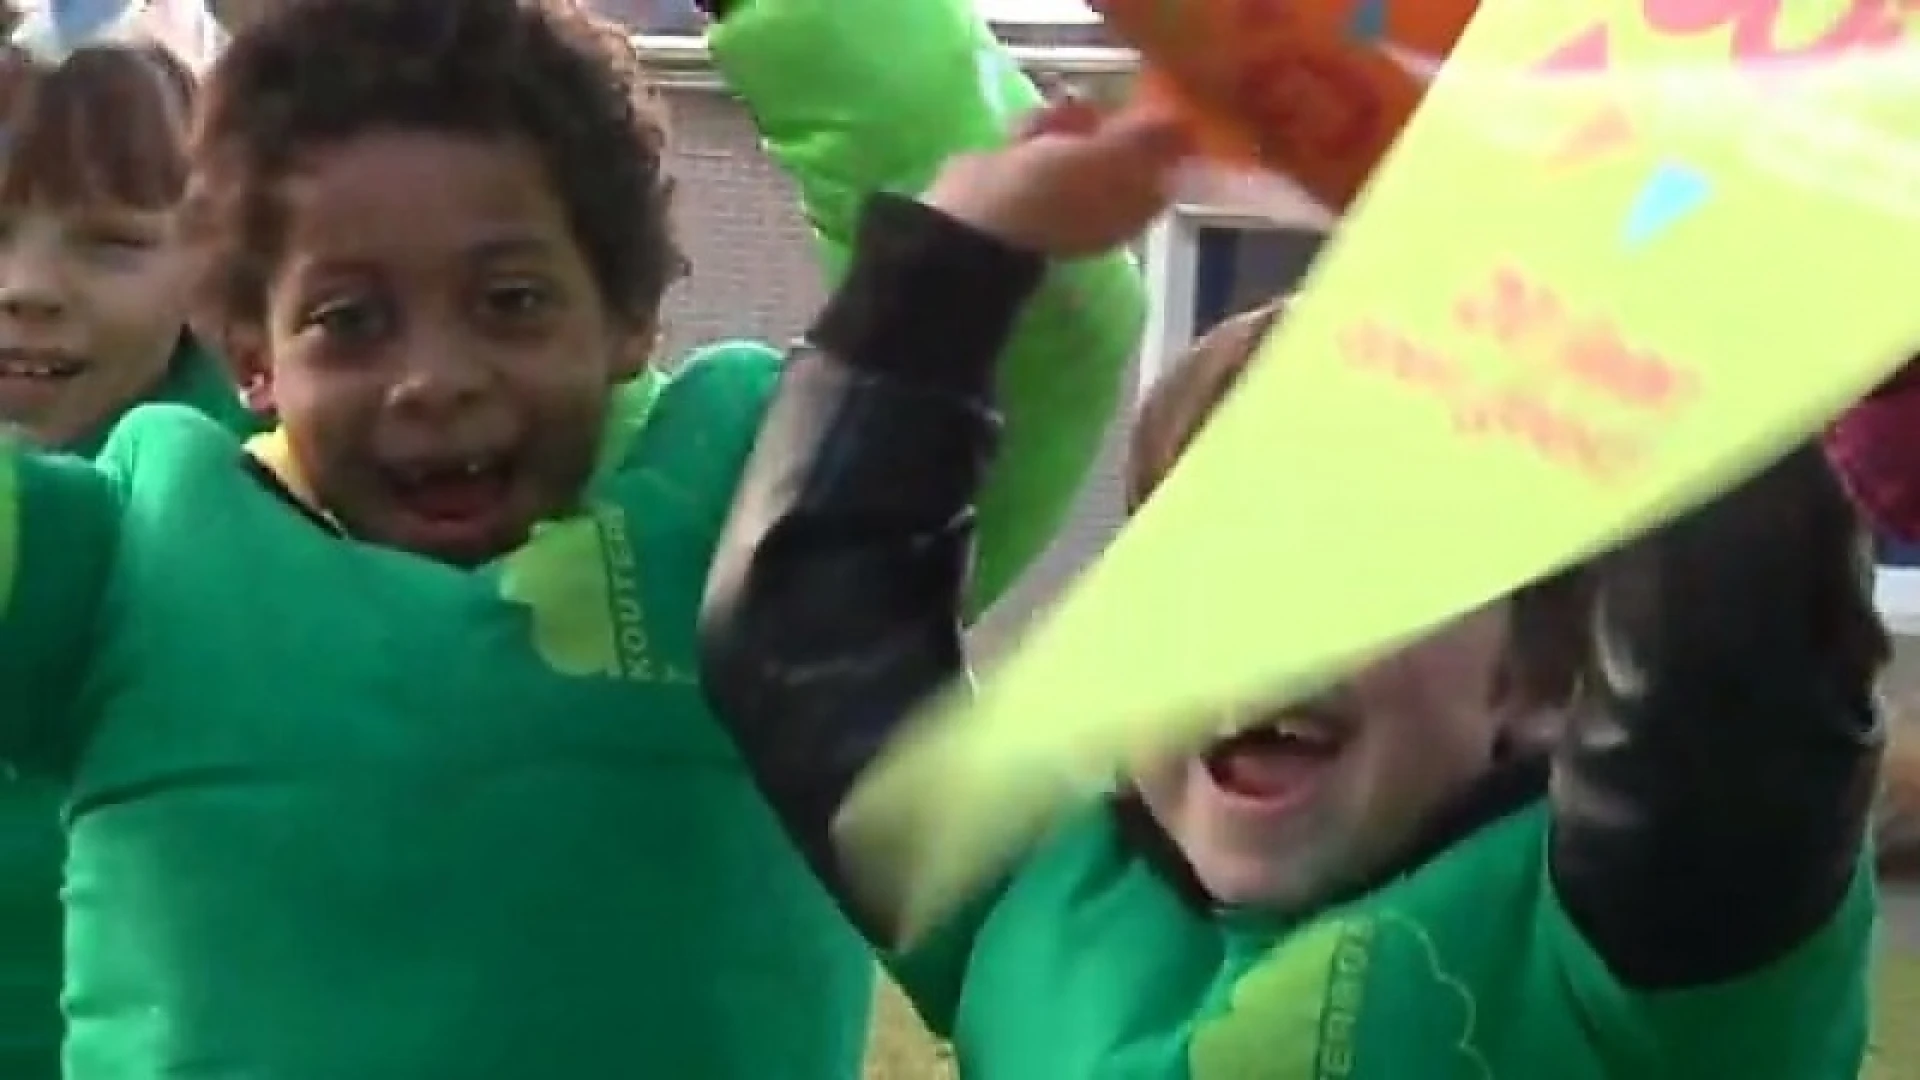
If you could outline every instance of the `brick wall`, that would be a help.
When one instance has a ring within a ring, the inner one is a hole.
[[[672,162],[681,242],[691,262],[691,276],[674,288],[665,310],[666,356],[677,356],[696,345],[727,337],[754,337],[782,344],[802,329],[824,297],[810,236],[796,209],[798,200],[790,184],[758,148],[758,139],[744,111],[730,96],[702,88],[667,92],[673,120]]]
[[[753,337],[782,343],[802,329],[822,297],[820,278],[791,186],[765,157],[743,109],[727,95],[708,89],[686,88],[667,91],[675,126],[674,172],[677,177],[681,235],[693,272],[671,295],[666,312],[667,357],[679,356],[692,346],[726,337]],[[1122,503],[1116,440],[1112,439],[1081,499],[1078,509],[1052,551],[1020,587],[982,625],[975,642],[984,658],[1004,648],[1023,623],[1103,547],[1119,520]]]

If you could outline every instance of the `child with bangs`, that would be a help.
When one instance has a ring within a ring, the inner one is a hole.
[[[189,405],[240,431],[253,425],[221,364],[185,331],[187,259],[170,240],[172,213],[185,192],[187,133],[195,78],[176,57],[159,45],[106,44],[83,47],[59,63],[46,63],[15,47],[0,47],[0,129],[6,133],[6,152],[0,164],[0,383],[0,418],[40,443],[87,455],[98,451],[118,417],[138,401],[171,401]]]
[[[981,526],[1000,567],[1016,566],[1067,505],[1116,389],[1125,351],[1037,354],[1014,325],[1022,300],[1062,279],[1136,282],[1117,246],[1157,213],[1179,140],[1159,121],[1103,124],[1067,107],[1007,151],[958,161],[924,197],[854,194],[855,182],[915,191],[935,163],[889,146],[887,110],[930,93],[954,96],[955,130],[978,136],[990,116],[975,66],[891,73],[889,91],[824,100],[812,91],[873,60],[840,55],[860,42],[816,31],[833,0],[733,4],[714,41],[776,145],[840,145],[800,186],[848,268],[829,305],[789,360],[753,343],[706,349],[669,375],[650,366],[662,295],[677,274],[660,106],[626,37],[570,0],[293,0],[257,14],[213,66],[197,114],[180,238],[193,257],[195,317],[279,426],[245,445],[204,415],[160,404],[131,412],[94,462],[0,442],[0,754],[63,785],[68,799],[66,1073],[73,1080],[197,1077],[512,1080],[549,1077],[850,1078],[860,1074],[873,959],[796,855],[708,708],[695,676],[695,608],[747,449],[830,425],[851,448],[898,442],[880,486],[935,491],[965,479],[948,457],[919,451],[924,434],[982,422],[973,351],[1028,358],[1007,392],[1009,514]],[[790,494],[802,504],[877,479],[828,465]],[[753,72],[811,54],[809,85],[776,96]],[[1132,322],[1124,302],[1089,318]],[[1127,325],[1092,336],[1132,347]]]
[[[180,60],[158,44],[89,45],[59,63],[40,61],[16,46],[0,47],[0,345],[0,424],[40,446],[86,456],[96,453],[119,418],[139,402],[166,401],[194,409],[237,434],[256,429],[224,368],[185,331],[186,259],[171,241],[171,216],[185,189],[187,126],[195,78]],[[13,1080],[51,1080],[59,1075],[61,965],[59,791],[51,785],[20,777],[0,785],[0,1075]]]
[[[1817,445],[1804,445],[1713,502],[1593,562],[1494,600],[1352,674],[1319,696],[1240,718],[1240,733],[1187,758],[1146,764],[1109,799],[1066,815],[1000,880],[919,940],[902,942],[897,914],[862,894],[831,829],[840,802],[919,701],[961,675],[958,620],[972,488],[963,483],[885,502],[851,490],[795,510],[778,496],[830,455],[843,472],[874,466],[825,434],[810,445],[765,447],[749,463],[705,602],[703,671],[717,711],[816,871],[877,945],[934,1032],[953,1040],[959,1071],[978,1080],[1492,1079],[1857,1080],[1868,1038],[1867,977],[1875,902],[1866,836],[1882,740],[1873,687],[1888,648],[1861,574],[1859,525]],[[1134,427],[1131,496],[1142,506],[1241,378],[1280,311],[1275,307],[1228,322],[1153,389]],[[989,431],[924,447],[967,463],[991,454]]]

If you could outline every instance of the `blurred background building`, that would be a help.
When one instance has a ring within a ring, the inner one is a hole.
[[[719,337],[749,335],[780,341],[800,331],[823,296],[820,278],[792,188],[761,152],[747,114],[712,74],[698,37],[701,20],[690,0],[602,0],[606,11],[631,21],[667,93],[675,124],[674,173],[679,178],[683,237],[694,269],[669,302],[666,331],[669,357]],[[1274,200],[1263,198],[1258,212],[1227,185],[1188,199],[1141,248],[1159,301],[1136,378],[1143,383],[1192,338],[1226,315],[1292,289],[1318,245],[1325,222],[1304,199],[1282,203],[1279,221],[1273,220]],[[1130,81],[1135,61],[1076,0],[983,0],[982,10],[1031,74],[1096,98],[1119,98]],[[1112,437],[1070,525],[1035,573],[983,623],[975,643],[984,655],[996,654],[1105,545],[1121,519],[1120,446]]]
[[[673,293],[668,306],[666,356],[678,356],[700,343],[734,335],[783,341],[799,331],[823,297],[820,279],[792,188],[763,155],[747,115],[710,71],[700,37],[704,19],[692,0],[596,0],[599,9],[632,27],[667,94],[675,123],[674,173],[680,180],[681,226],[694,274]],[[1330,224],[1308,200],[1284,189],[1225,182],[1193,189],[1140,248],[1156,302],[1135,379],[1144,386],[1197,335],[1225,316],[1295,288]],[[1116,98],[1125,93],[1134,62],[1079,0],[978,0],[981,11],[1035,76],[1097,98]],[[1056,550],[981,631],[981,644],[989,653],[1003,646],[1024,622],[1103,547],[1120,519],[1119,447],[1112,444]],[[1920,550],[1886,550],[1879,597],[1892,625],[1903,634],[1920,634]],[[1903,648],[1892,685],[1899,705],[1920,704],[1920,647]],[[230,25],[275,0],[209,0],[216,13]]]

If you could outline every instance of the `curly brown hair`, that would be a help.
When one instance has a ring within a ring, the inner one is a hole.
[[[208,75],[190,146],[192,173],[181,217],[181,235],[201,259],[196,315],[216,325],[257,324],[263,317],[268,286],[282,253],[284,212],[279,183],[314,152],[374,131],[424,131],[521,141],[536,149],[609,310],[636,327],[653,323],[666,290],[685,268],[670,225],[671,185],[664,168],[667,128],[664,107],[626,33],[576,0],[284,0],[244,26]]]
[[[1128,512],[1137,511],[1155,491],[1256,358],[1261,344],[1286,313],[1284,299],[1230,318],[1199,340],[1149,392],[1132,427],[1127,474]],[[1588,657],[1596,575],[1582,565],[1521,588],[1510,599],[1509,638],[1495,694],[1533,709],[1554,710],[1569,703],[1576,695]]]

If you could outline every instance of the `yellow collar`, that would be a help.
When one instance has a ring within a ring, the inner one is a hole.
[[[656,371],[650,369],[636,378],[615,388],[602,429],[601,440],[589,489],[596,487],[626,459],[651,415],[666,379]],[[274,476],[296,500],[338,527],[338,523],[321,504],[283,431],[277,428],[251,438],[245,444],[245,450]]]

